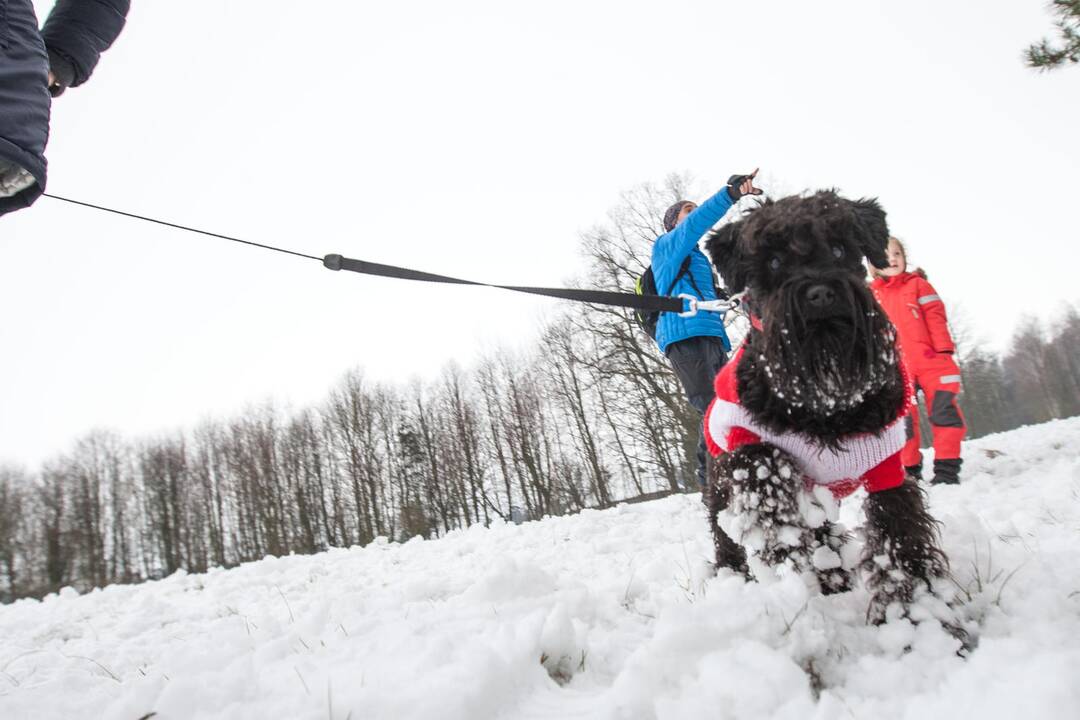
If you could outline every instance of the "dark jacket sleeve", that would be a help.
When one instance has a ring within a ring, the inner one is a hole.
[[[49,129],[50,99],[47,87],[48,60],[38,30],[37,18],[30,0],[0,0],[0,160],[16,165],[31,173],[37,181],[35,185],[11,197],[0,198],[0,215],[29,206],[39,197],[45,187],[47,166],[44,155]]]
[[[130,5],[130,0],[58,0],[42,29],[42,35],[47,49],[70,63],[74,71],[72,86],[78,86],[89,78],[98,62],[101,53],[110,47],[122,30]]]

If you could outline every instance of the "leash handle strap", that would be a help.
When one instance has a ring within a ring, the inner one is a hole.
[[[594,290],[566,288],[548,288],[491,284],[350,258],[335,254],[324,256],[323,263],[326,268],[337,271],[344,270],[365,274],[399,279],[489,287],[586,303],[644,310],[680,313],[684,311],[684,299],[659,296],[641,296],[636,294]]]

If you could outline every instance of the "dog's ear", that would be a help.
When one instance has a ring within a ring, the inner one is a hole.
[[[889,232],[886,220],[886,213],[880,206],[876,199],[864,199],[849,201],[855,218],[856,239],[863,253],[872,266],[879,268],[888,267],[888,260],[886,253],[889,237]]]
[[[745,288],[747,279],[745,273],[740,270],[742,254],[739,247],[739,235],[744,224],[740,221],[730,223],[713,232],[706,241],[705,246],[712,262],[719,272],[728,291],[732,293],[742,292]]]

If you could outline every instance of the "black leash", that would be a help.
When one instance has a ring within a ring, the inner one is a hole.
[[[568,288],[549,288],[492,284],[468,280],[389,265],[344,257],[338,254],[329,254],[322,258],[282,248],[241,239],[63,197],[44,192],[45,197],[106,212],[182,230],[309,259],[318,260],[327,268],[335,271],[344,270],[363,274],[408,280],[489,287],[586,303],[644,310],[680,313],[684,311],[684,298]]]
[[[566,288],[549,288],[492,284],[462,279],[367,261],[348,258],[335,254],[329,254],[323,260],[324,266],[332,270],[346,270],[359,273],[399,279],[489,287],[574,301],[646,310],[656,310],[679,313],[683,311],[683,300],[678,298],[641,295],[606,291]]]
[[[141,220],[186,231],[218,238],[288,254],[310,259],[320,260],[320,258],[281,248],[253,242],[168,222],[118,210],[58,196],[43,192],[43,196],[53,199],[127,217]]]

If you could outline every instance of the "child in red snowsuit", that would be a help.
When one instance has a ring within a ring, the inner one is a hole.
[[[955,346],[948,329],[945,308],[941,299],[922,273],[907,271],[906,254],[903,244],[895,238],[890,238],[888,247],[889,267],[872,269],[871,290],[896,328],[901,356],[917,388],[923,392],[932,429],[935,454],[933,483],[955,484],[959,482],[961,440],[966,434],[966,425],[957,401],[961,388],[960,370],[953,357]],[[921,478],[922,457],[919,447],[919,417],[917,405],[913,404],[908,417],[908,439],[902,451],[901,460],[910,474]]]

